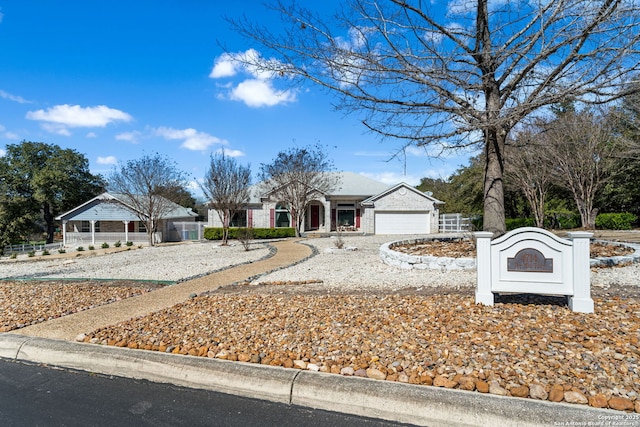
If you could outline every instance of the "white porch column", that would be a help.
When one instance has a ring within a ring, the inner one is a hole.
[[[66,233],[66,226],[68,222],[67,220],[63,220],[62,223],[62,227],[63,243],[63,247],[66,246],[67,242]]]
[[[492,279],[491,268],[491,239],[494,233],[490,232],[475,232],[476,242],[477,283],[476,292],[476,305],[478,303],[490,306],[494,306],[494,296],[491,290]]]
[[[329,233],[330,231],[331,233],[331,201],[326,199],[323,201],[324,213],[324,224],[325,232]]]
[[[129,241],[128,236],[128,225],[130,221],[126,220],[123,221],[124,225],[125,243]]]
[[[96,246],[95,245],[95,226],[96,220],[92,220],[90,221],[91,227],[92,245]]]
[[[569,232],[568,236],[573,242],[572,260],[573,276],[573,295],[569,299],[568,305],[573,311],[587,313],[594,313],[594,303],[590,294],[590,239],[594,233],[586,232]]]

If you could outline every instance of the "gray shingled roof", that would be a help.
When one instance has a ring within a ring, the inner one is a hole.
[[[390,188],[389,185],[372,179],[362,175],[351,172],[328,172],[339,175],[340,181],[339,188],[328,195],[331,196],[346,196],[369,197],[380,193]],[[260,197],[264,195],[264,190],[260,183],[253,185],[250,189],[251,196],[249,203],[254,204],[261,204]]]

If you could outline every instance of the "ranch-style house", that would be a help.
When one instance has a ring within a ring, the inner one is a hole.
[[[332,172],[339,174],[339,184],[337,189],[327,194],[318,193],[305,213],[302,232],[357,232],[369,234],[425,234],[438,232],[439,206],[442,202],[436,199],[429,193],[424,193],[405,183],[401,183],[391,186],[356,173],[346,172]],[[235,214],[230,226],[260,228],[293,227],[290,214],[282,200],[277,200],[268,192],[264,192],[264,186],[258,184],[251,187],[251,197],[245,209]],[[222,227],[218,212],[209,208],[208,217],[208,227]]]
[[[55,218],[62,223],[63,244],[66,246],[71,245],[93,245],[103,243],[125,242],[129,241],[143,244],[148,242],[145,224],[140,219],[133,208],[124,202],[125,198],[120,195],[106,192]],[[184,236],[182,230],[189,222],[194,227],[197,214],[190,209],[171,202],[174,206],[162,219],[154,238],[156,242],[181,241]],[[193,231],[193,227],[188,227]]]

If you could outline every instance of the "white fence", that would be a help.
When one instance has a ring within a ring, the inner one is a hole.
[[[166,241],[170,241],[174,242],[179,241],[199,241],[204,239],[204,228],[208,225],[204,222],[171,222],[168,227],[168,233]]]
[[[45,250],[49,251],[53,250],[57,250],[63,247],[62,242],[46,244],[43,243],[39,244],[22,244],[5,246],[3,252],[5,254],[20,253],[24,253],[34,251],[41,251]]]
[[[148,242],[148,235],[144,232],[129,232],[125,234],[125,232],[97,232],[93,235],[89,232],[66,232],[65,240],[67,246],[75,246],[98,245],[105,243],[113,244],[119,241],[124,245],[128,241],[138,244],[144,244]],[[161,233],[158,233],[157,239],[161,239]]]
[[[462,214],[458,213],[452,214],[441,214],[439,220],[439,231],[442,233],[463,232],[467,232],[472,230],[471,218]]]

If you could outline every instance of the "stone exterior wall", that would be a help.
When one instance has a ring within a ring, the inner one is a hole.
[[[419,195],[412,191],[409,191],[405,188],[401,187],[390,193],[376,200],[375,205],[376,209],[386,211],[390,210],[397,211],[434,211],[434,203],[426,198]]]

